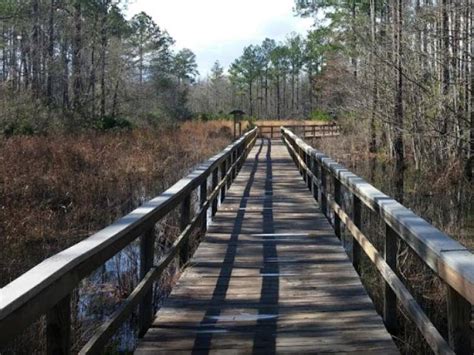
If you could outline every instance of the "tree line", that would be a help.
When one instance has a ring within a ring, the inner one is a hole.
[[[370,129],[370,150],[375,151],[381,147],[387,147],[401,169],[408,153],[417,166],[433,162],[438,163],[452,159],[464,161],[468,175],[472,173],[472,161],[474,154],[474,43],[473,22],[474,0],[351,0],[347,1],[295,0],[296,10],[301,16],[326,17],[325,26],[330,30],[328,40],[340,44],[338,55],[352,77],[345,87],[353,99],[345,102],[346,108],[368,122]]]
[[[294,33],[289,34],[285,41],[278,42],[273,39],[267,38],[259,45],[250,45],[244,48],[241,56],[230,65],[227,76],[219,62],[215,63],[209,76],[196,84],[193,90],[192,106],[196,112],[206,112],[216,114],[227,111],[233,107],[239,107],[252,117],[269,119],[296,118],[308,117],[320,113],[317,109],[320,105],[318,101],[321,97],[318,93],[318,83],[315,79],[321,74],[325,63],[323,54],[334,47],[324,36],[326,29],[317,29],[309,32],[307,36]],[[331,113],[336,114],[337,109],[334,104],[335,111]]]
[[[305,36],[291,34],[282,44],[267,38],[259,45],[249,45],[229,68],[228,75],[224,75],[221,67],[216,63],[209,77],[197,83],[192,92],[192,107],[197,111],[217,113],[238,106],[252,116],[268,118],[348,117],[354,119],[361,130],[366,129],[370,151],[386,150],[395,160],[401,172],[408,157],[419,167],[425,164],[459,161],[464,162],[467,174],[472,175],[474,155],[474,45],[473,18],[474,0],[295,0],[295,11],[299,16],[315,18],[315,27]]]
[[[44,126],[50,126],[56,120],[60,124],[75,128],[126,123],[130,120],[141,121],[158,121],[166,118],[179,119],[189,116],[187,101],[189,86],[198,73],[194,54],[188,49],[174,50],[174,39],[145,13],[139,13],[128,21],[124,14],[123,5],[119,1],[105,0],[5,0],[0,2],[0,90],[2,99],[0,105],[0,124],[5,129],[40,129]]]

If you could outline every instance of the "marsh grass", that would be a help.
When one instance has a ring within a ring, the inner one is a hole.
[[[231,141],[231,132],[227,123],[217,122],[202,123],[189,121],[176,129],[123,131],[103,133],[91,132],[72,135],[62,134],[43,136],[19,136],[6,139],[0,138],[0,228],[0,288],[46,258],[76,243],[111,223],[145,201],[159,194],[190,171],[192,167],[219,151]]]

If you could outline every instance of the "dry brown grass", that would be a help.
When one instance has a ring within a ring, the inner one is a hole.
[[[158,194],[180,178],[196,164],[220,150],[230,142],[231,132],[226,123],[218,122],[201,123],[189,122],[174,130],[137,130],[126,132],[98,133],[94,132],[71,135],[62,134],[49,136],[21,137],[0,140],[0,240],[0,288],[7,283],[47,257],[75,243],[127,213],[142,202]]]

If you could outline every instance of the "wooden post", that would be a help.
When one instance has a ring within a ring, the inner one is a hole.
[[[207,177],[203,183],[201,183],[200,190],[200,204],[201,210],[207,199]],[[208,212],[207,208],[203,213],[201,225],[201,232],[204,236],[207,230],[207,210]]]
[[[360,230],[362,226],[361,210],[362,206],[361,201],[357,196],[353,194],[353,222]],[[352,262],[355,270],[360,274],[360,266],[361,252],[361,248],[358,242],[355,238],[352,238]]]
[[[233,155],[233,159],[232,164],[233,164],[238,160],[239,156],[239,149],[241,148],[238,148],[234,150]],[[237,164],[232,170],[232,178],[231,182],[233,182],[237,176],[237,171],[238,169]]]
[[[319,191],[318,184],[317,180],[314,180],[313,182],[312,193],[313,191],[313,196],[319,203]],[[312,167],[312,171],[315,177],[319,176],[318,175],[317,172],[318,168],[318,164],[317,161],[315,157],[311,156]]]
[[[227,164],[227,160],[224,160],[222,164],[221,165],[221,181],[225,178],[226,174],[226,170],[227,170],[226,166]],[[220,200],[221,204],[225,199],[226,191],[226,184],[223,184],[222,188],[221,189]]]
[[[456,354],[472,354],[470,321],[471,315],[471,304],[458,293],[458,292],[448,285],[446,285],[447,299],[447,310],[448,326],[449,344]]]
[[[273,139],[273,133],[274,129],[273,125],[271,126],[270,139]]]
[[[320,197],[321,207],[322,212],[327,218],[327,192],[326,173],[324,168],[322,164],[320,167],[321,181],[321,199]]]
[[[181,209],[180,230],[183,231],[191,221],[191,194],[186,196],[181,204]],[[189,254],[189,247],[190,243],[189,240],[183,244],[180,251],[180,263],[182,267],[187,261]]]
[[[71,296],[69,293],[55,305],[52,309],[48,311],[46,318],[47,354],[50,355],[66,355],[71,353]]]
[[[229,173],[229,178],[227,181],[227,190],[229,190],[231,185],[232,185],[232,177],[233,173],[231,167],[234,162],[234,155],[232,152],[227,159],[227,170],[231,170]]]
[[[219,169],[217,168],[216,167],[212,173],[212,190],[213,192],[216,188],[218,184],[218,177]],[[218,207],[219,194],[218,194],[212,203],[212,217],[214,217],[217,211]]]
[[[148,272],[153,267],[154,261],[154,253],[155,231],[153,227],[152,229],[140,237],[140,279],[144,278]],[[139,337],[143,337],[151,325],[153,320],[153,288],[150,288],[144,296],[139,306],[139,315],[138,319],[139,327]]]
[[[384,303],[383,314],[384,322],[388,331],[393,334],[397,332],[398,327],[397,320],[397,302],[395,294],[387,282],[384,282]],[[384,248],[384,257],[386,262],[395,273],[397,273],[397,242],[398,236],[394,230],[390,226],[386,224],[386,228]]]
[[[311,157],[310,155],[306,153],[305,155],[306,159],[306,165],[311,172],[312,172],[311,165],[312,167],[311,161]],[[310,174],[307,174],[307,186],[310,191],[312,190],[312,178]]]
[[[341,184],[337,177],[333,175],[334,195],[334,200],[339,206],[342,210],[341,188]],[[341,239],[341,222],[340,218],[336,212],[334,210],[334,228],[336,236],[340,239]]]

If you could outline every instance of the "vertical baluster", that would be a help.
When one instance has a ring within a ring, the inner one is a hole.
[[[455,290],[448,285],[446,285],[447,299],[447,308],[448,326],[449,344],[456,354],[472,354],[471,333],[470,323],[471,317],[471,304]]]
[[[143,279],[148,272],[153,267],[154,259],[154,252],[155,232],[153,227],[150,230],[140,237],[140,279]],[[144,296],[139,305],[139,317],[138,321],[139,325],[139,337],[143,336],[151,325],[153,318],[153,288],[151,287]]]
[[[221,181],[225,179],[227,167],[226,168],[227,163],[227,160],[224,160],[221,165]],[[226,184],[223,184],[222,188],[221,189],[220,200],[221,204],[225,199],[226,191]]]
[[[207,200],[207,185],[208,183],[207,178],[207,176],[203,183],[201,183],[200,188],[200,208],[202,209]],[[207,213],[208,209],[206,209],[206,210],[201,213],[203,213],[202,217],[201,226],[201,232],[204,236],[207,230]]]
[[[318,180],[317,182],[318,172],[318,168],[317,159],[313,156],[311,156],[312,168],[312,172],[316,178],[313,182],[312,193],[313,191],[313,196],[318,202],[319,200],[319,196],[318,198],[319,193]]]
[[[218,177],[219,169],[216,167],[213,172],[212,175],[212,191],[213,191],[217,188],[218,182]],[[218,207],[219,194],[217,194],[212,203],[212,216],[214,217],[217,211]]]
[[[353,222],[360,230],[362,226],[361,209],[362,207],[360,199],[355,195],[353,193]],[[352,262],[354,267],[356,271],[360,274],[360,264],[361,252],[361,248],[357,240],[354,237],[352,240]]]
[[[52,355],[60,354],[63,355],[71,353],[71,294],[68,294],[56,304],[53,308],[48,311],[46,318],[47,354]]]
[[[311,158],[310,154],[306,153],[305,155],[306,159],[306,165],[308,169],[308,170],[312,172],[312,169]],[[307,173],[307,186],[310,191],[312,190],[312,184],[313,186],[312,179],[311,175]]]
[[[384,321],[387,329],[391,334],[396,333],[398,328],[397,319],[397,302],[395,294],[391,288],[388,283],[384,282],[384,310],[383,308]],[[395,273],[397,272],[397,239],[398,237],[395,231],[388,225],[386,225],[385,241],[384,246],[384,257],[386,262]]]
[[[326,173],[325,169],[321,163],[320,167],[321,181],[321,199],[320,197],[321,207],[322,212],[326,217],[328,216],[327,209],[327,188],[326,177]]]
[[[302,167],[303,179],[306,183],[308,179],[307,171],[306,173],[305,165],[307,165],[307,156],[306,152],[302,149],[301,150],[301,156],[303,163]]]
[[[334,200],[336,204],[338,204],[341,209],[342,209],[342,205],[341,200],[342,202],[341,193],[341,186],[340,182],[336,176],[333,176],[334,194]],[[336,236],[340,239],[341,239],[341,222],[340,218],[336,212],[335,210],[334,213],[334,228]]]
[[[232,166],[233,160],[233,152],[231,152],[226,160],[227,164],[226,166],[227,166],[226,170],[230,170]],[[229,173],[229,177],[227,181],[227,191],[231,186],[232,182],[232,178],[233,174],[231,170]],[[227,174],[227,171],[226,172]]]
[[[180,230],[183,231],[187,227],[191,220],[191,194],[186,196],[181,204],[181,209]],[[184,243],[182,245],[180,251],[180,255],[181,267],[187,262],[190,250],[190,241],[189,239]]]

